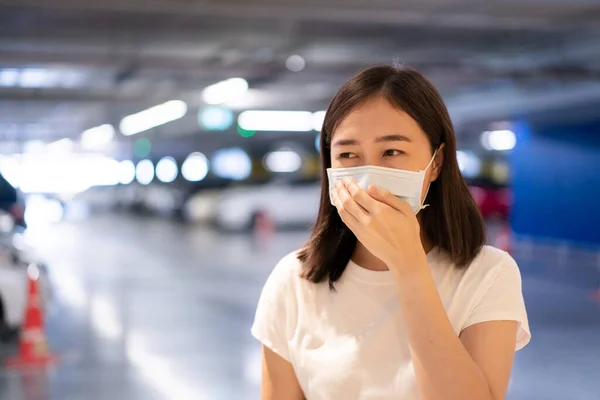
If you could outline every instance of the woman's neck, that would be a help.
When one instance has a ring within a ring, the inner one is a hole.
[[[386,264],[375,256],[363,245],[358,241],[355,249],[353,254],[351,258],[353,262],[362,267],[370,270],[379,271],[385,271],[389,269]],[[427,254],[431,250],[433,246],[430,242],[425,236],[423,232],[421,232],[421,242],[424,250]]]

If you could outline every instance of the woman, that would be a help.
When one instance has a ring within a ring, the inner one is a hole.
[[[312,235],[304,248],[283,258],[272,272],[261,295],[252,332],[263,344],[262,400],[442,399],[447,400],[501,400],[506,394],[515,350],[524,347],[530,338],[518,267],[507,253],[485,245],[485,225],[458,167],[454,132],[447,109],[435,87],[416,71],[389,66],[376,66],[363,71],[345,83],[333,99],[326,114],[321,137],[322,189],[319,214]]]

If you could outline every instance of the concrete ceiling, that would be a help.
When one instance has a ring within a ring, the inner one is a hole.
[[[285,108],[317,110],[324,108],[338,86],[353,73],[370,63],[398,61],[422,70],[439,86],[457,123],[462,124],[567,108],[588,108],[600,103],[600,3],[592,0],[412,0],[408,1],[378,0],[236,0],[100,0],[0,0],[0,141],[77,137],[83,130],[106,122],[116,124],[124,115],[175,98],[185,100],[192,110],[202,107],[201,90],[214,82],[237,76],[247,79],[251,89],[247,97],[231,105],[235,108]],[[187,135],[198,132],[197,120],[190,116],[160,129],[160,135]],[[296,74],[285,67],[286,58],[296,53],[306,60],[306,68]]]

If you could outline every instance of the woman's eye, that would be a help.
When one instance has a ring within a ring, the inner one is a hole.
[[[345,153],[341,153],[339,156],[339,158],[346,159],[348,159],[356,157],[357,156],[353,153],[347,152]]]
[[[403,151],[394,149],[389,149],[391,150],[386,150],[384,153],[385,156],[394,156],[402,154],[404,154],[404,152]]]

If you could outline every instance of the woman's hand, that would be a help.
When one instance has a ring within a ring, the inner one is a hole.
[[[395,275],[401,275],[406,272],[427,264],[426,255],[421,242],[419,223],[411,207],[405,202],[389,192],[372,185],[366,191],[359,187],[352,179],[347,178],[341,183],[336,183],[336,188],[332,192],[332,198],[342,220],[352,231],[360,242],[375,256],[384,262]]]

